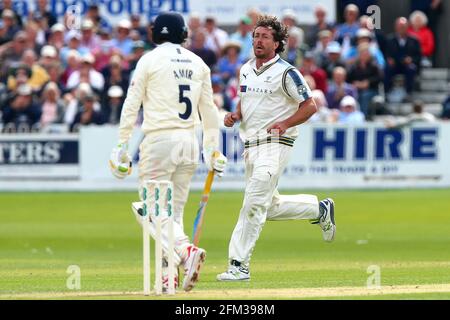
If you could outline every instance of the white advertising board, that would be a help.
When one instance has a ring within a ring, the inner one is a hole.
[[[337,125],[301,125],[300,134],[293,148],[289,163],[280,180],[279,189],[380,188],[415,188],[450,187],[450,123],[440,123],[438,124],[419,124],[399,130],[390,130],[375,124],[353,127],[348,127]],[[138,146],[143,136],[140,130],[136,129],[130,142],[129,150],[135,162],[132,175],[123,180],[117,180],[110,173],[108,163],[111,150],[117,142],[117,126],[92,126],[82,128],[79,137],[79,165],[57,175],[46,175],[46,183],[29,177],[44,178],[37,173],[40,167],[35,163],[22,163],[22,174],[7,173],[11,165],[11,146],[7,147],[4,141],[17,141],[24,143],[23,135],[3,136],[0,142],[0,190],[137,190],[138,180],[137,162],[139,157]],[[244,164],[242,159],[243,145],[239,138],[237,129],[223,129],[221,133],[221,146],[229,161],[224,178],[214,180],[214,189],[241,190],[245,187],[244,178]],[[197,190],[202,189],[206,173],[206,168],[199,158],[199,166],[193,178],[192,189]],[[19,156],[15,155],[12,159],[34,159],[38,156],[27,155],[26,150],[44,150],[44,147],[30,147],[22,146],[18,148],[24,153]],[[26,141],[45,141],[40,134],[36,136],[27,137]],[[54,163],[55,170],[61,163]],[[70,177],[66,182],[60,179]]]

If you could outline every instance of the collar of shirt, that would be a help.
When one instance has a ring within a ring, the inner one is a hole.
[[[269,61],[265,62],[261,65],[259,69],[256,66],[256,58],[253,58],[251,62],[251,64],[252,68],[256,70],[260,70],[266,66],[272,64],[277,61],[280,57],[278,54],[275,54],[274,58],[270,59]]]
[[[163,43],[158,45],[158,47],[164,47],[168,46],[167,47],[171,46],[178,47],[182,45],[178,44],[177,44],[169,42],[165,42]]]

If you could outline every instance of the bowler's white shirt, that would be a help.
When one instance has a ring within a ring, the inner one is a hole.
[[[276,122],[282,121],[293,115],[299,109],[299,104],[313,96],[310,89],[300,72],[294,67],[282,59],[277,54],[274,58],[266,62],[258,70],[256,67],[256,58],[251,59],[247,63],[243,65],[240,71],[240,87],[239,91],[240,95],[242,119],[240,127],[240,136],[243,141],[263,138],[268,136],[267,129]],[[296,127],[292,127],[287,130],[284,136],[295,138],[299,135]]]

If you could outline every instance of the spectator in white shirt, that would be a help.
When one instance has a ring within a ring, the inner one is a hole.
[[[105,81],[103,75],[94,69],[93,66],[95,59],[90,53],[82,57],[82,62],[80,70],[74,71],[70,76],[67,83],[67,89],[73,89],[81,83],[89,83],[92,88],[99,93],[103,89]]]
[[[222,49],[227,42],[229,37],[227,32],[217,27],[215,17],[207,16],[204,24],[206,32],[206,41],[205,46],[215,52],[217,56],[220,56]]]

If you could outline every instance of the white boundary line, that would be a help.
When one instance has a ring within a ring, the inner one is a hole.
[[[450,284],[429,284],[427,285],[403,285],[383,286],[379,289],[368,289],[364,287],[340,287],[318,288],[286,288],[258,289],[200,290],[187,293],[178,290],[176,297],[179,298],[204,299],[232,299],[265,298],[276,297],[282,299],[311,298],[330,297],[370,296],[387,295],[426,293],[448,293],[448,299],[450,299]],[[110,291],[103,291],[95,292],[53,292],[0,294],[0,299],[42,299],[75,298],[104,297],[122,296],[125,299],[132,296],[139,296],[144,297],[142,292]],[[154,296],[154,291],[151,295]]]

